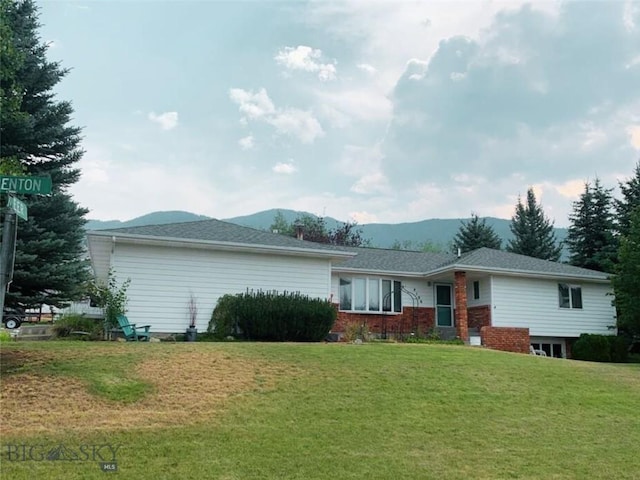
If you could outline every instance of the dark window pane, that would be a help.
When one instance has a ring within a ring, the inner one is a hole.
[[[473,284],[473,291],[474,299],[479,299],[480,297],[480,285],[479,281],[474,281]]]
[[[582,307],[582,302],[581,287],[571,287],[571,302],[572,308],[581,309]]]
[[[436,285],[436,301],[437,305],[451,305],[451,287],[448,285]]]
[[[340,289],[339,293],[340,297],[340,310],[352,310],[352,299],[351,280],[349,279],[340,278]]]
[[[568,285],[564,284],[558,284],[559,303],[559,307],[562,308],[570,308],[569,288]]]
[[[541,345],[541,349],[545,352],[547,356],[552,356],[551,345],[552,344],[546,343],[542,343]]]
[[[552,351],[553,357],[558,358],[562,358],[562,346],[559,344],[552,344]]]
[[[402,301],[401,282],[399,281],[395,281],[393,282],[394,296],[394,312],[402,312]]]
[[[383,307],[383,311],[387,312],[391,312],[392,298],[392,284],[391,280],[382,280],[382,291]]]

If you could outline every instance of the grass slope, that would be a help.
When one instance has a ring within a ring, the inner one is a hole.
[[[361,345],[217,343],[136,345],[50,342],[2,346],[2,478],[104,479],[95,459],[72,461],[17,461],[8,454],[11,445],[77,446],[83,444],[117,446],[118,473],[122,478],[241,479],[389,478],[450,479],[550,478],[559,479],[606,478],[637,478],[640,462],[637,450],[640,440],[640,365],[608,365],[543,358],[455,346],[376,344]],[[21,403],[19,414],[11,412]],[[112,365],[110,376],[104,365]]]

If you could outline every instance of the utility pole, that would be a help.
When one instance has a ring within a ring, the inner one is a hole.
[[[17,219],[16,215],[11,209],[7,209],[4,220],[2,236],[2,243],[0,249],[0,325],[3,321],[5,297],[5,294],[9,284],[12,280],[15,255],[16,238],[17,230]]]

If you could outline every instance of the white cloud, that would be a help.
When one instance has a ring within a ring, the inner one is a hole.
[[[636,150],[640,150],[640,125],[630,125],[626,130],[629,136],[629,140],[631,144]]]
[[[361,64],[357,64],[357,68],[364,71],[369,74],[373,76],[377,72],[376,68],[369,64],[363,63],[359,63]]]
[[[174,111],[172,112],[165,112],[158,115],[151,111],[148,115],[148,119],[157,124],[164,130],[170,130],[175,128],[178,124],[178,113]]]
[[[280,162],[273,166],[272,170],[276,173],[289,175],[294,173],[297,171],[297,167],[294,165],[292,161],[288,163]]]
[[[387,177],[382,172],[373,172],[373,173],[365,175],[360,178],[352,185],[351,189],[354,193],[363,194],[385,193],[389,193],[390,189]]]
[[[300,45],[296,47],[285,47],[278,52],[274,58],[276,62],[289,70],[299,70],[318,74],[318,78],[322,81],[336,80],[336,68],[334,63],[321,63],[322,55],[322,51],[305,45]]]
[[[279,134],[286,134],[297,138],[303,143],[312,143],[318,138],[323,136],[324,132],[321,125],[311,112],[294,108],[277,109],[264,88],[255,93],[241,89],[234,88],[229,91],[229,96],[231,100],[239,105],[240,112],[246,115],[246,123],[250,120],[261,121],[274,127]]]
[[[229,96],[231,100],[239,105],[240,112],[250,119],[258,119],[271,114],[275,113],[275,107],[264,88],[262,88],[256,93],[236,88],[232,88],[229,92]]]
[[[253,148],[254,146],[254,138],[251,134],[247,136],[242,138],[238,140],[238,144],[239,144],[242,150],[249,150]]]
[[[311,112],[297,109],[287,109],[278,113],[267,119],[267,122],[276,128],[279,133],[288,134],[298,138],[303,143],[313,143],[315,139],[324,135],[324,132],[320,124]]]
[[[386,95],[381,95],[375,86],[361,86],[358,88],[348,88],[335,92],[317,92],[317,98],[319,103],[325,107],[329,107],[334,111],[340,112],[348,118],[354,118],[363,121],[386,121],[390,119],[393,111],[393,104]]]

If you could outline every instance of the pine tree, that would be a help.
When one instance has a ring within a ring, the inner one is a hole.
[[[597,177],[594,184],[586,183],[584,192],[578,201],[573,203],[573,211],[569,217],[571,222],[566,241],[570,250],[570,264],[577,266],[607,272],[612,272],[617,259],[617,243],[614,233],[615,228],[613,215],[611,190],[603,187]]]
[[[615,295],[615,302],[618,314],[617,322],[619,329],[632,335],[640,336],[640,207],[636,207],[631,213],[628,232],[626,236],[622,237],[619,252],[619,262],[616,269],[616,274],[612,279]]]
[[[618,231],[620,235],[625,235],[629,232],[631,212],[636,208],[640,206],[640,160],[636,166],[634,176],[625,182],[620,182],[619,185],[623,198],[622,200],[616,199],[615,204],[618,226]]]
[[[29,221],[19,221],[14,278],[5,302],[12,306],[34,307],[44,303],[59,306],[79,297],[89,276],[83,247],[86,210],[78,206],[67,192],[68,187],[79,179],[80,172],[75,166],[83,154],[80,145],[80,129],[69,125],[73,110],[69,101],[56,101],[53,89],[69,71],[46,59],[47,45],[41,41],[37,32],[39,26],[37,9],[32,0],[0,0],[2,24],[1,70],[0,87],[2,91],[0,159],[3,171],[21,169],[24,175],[51,176],[53,189],[49,196],[29,195],[21,199],[28,205]]]
[[[531,187],[527,192],[527,201],[526,206],[522,204],[521,198],[518,198],[515,214],[512,218],[510,228],[515,238],[509,240],[506,250],[510,252],[553,261],[558,261],[561,254],[561,248],[556,239],[553,224],[547,219],[541,206],[537,204],[534,191]]]
[[[486,225],[486,219],[481,219],[473,212],[471,218],[468,222],[462,221],[459,229],[454,238],[453,245],[454,251],[460,250],[463,253],[471,251],[480,248],[485,247],[500,250],[502,241],[490,225]]]

